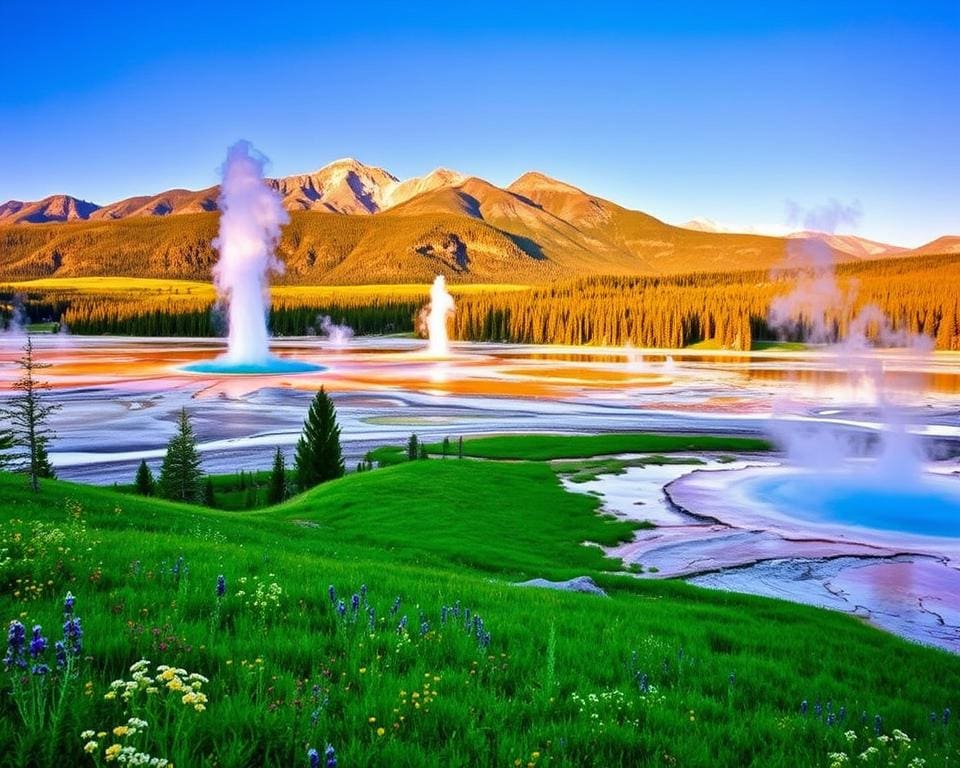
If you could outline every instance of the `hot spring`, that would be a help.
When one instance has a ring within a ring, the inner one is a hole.
[[[818,525],[841,525],[917,535],[954,538],[960,536],[960,479],[926,473],[908,483],[887,482],[876,473],[847,471],[819,473],[799,471],[761,473],[742,482],[740,488],[744,498],[758,502],[774,509],[783,516]]]

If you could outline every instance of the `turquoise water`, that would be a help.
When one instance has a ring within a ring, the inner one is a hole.
[[[886,484],[879,478],[851,473],[821,475],[810,473],[763,476],[745,482],[747,494],[775,508],[782,514],[815,523],[836,523],[883,530],[931,536],[960,538],[960,482],[957,478],[928,475],[909,484]]]
[[[189,372],[218,375],[262,375],[293,374],[326,371],[324,366],[283,358],[272,358],[261,364],[231,364],[222,362],[215,359],[183,366],[181,369]]]

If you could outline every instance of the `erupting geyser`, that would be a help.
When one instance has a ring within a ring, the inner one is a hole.
[[[429,340],[428,352],[431,356],[442,357],[449,356],[450,352],[447,325],[448,317],[453,313],[454,307],[453,299],[446,289],[445,279],[443,275],[437,275],[432,285],[430,293],[431,299],[426,322]]]
[[[267,320],[269,305],[269,276],[271,272],[283,272],[283,264],[276,258],[275,249],[283,226],[289,219],[278,194],[264,183],[263,170],[267,159],[254,150],[248,141],[239,141],[230,148],[222,170],[223,178],[218,202],[221,212],[218,237],[211,244],[221,255],[212,272],[220,301],[227,306],[228,326],[228,351],[214,361],[187,366],[190,371],[208,373],[291,373],[318,370],[319,366],[278,358],[270,353]]]

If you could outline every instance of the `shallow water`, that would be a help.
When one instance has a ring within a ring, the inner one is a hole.
[[[818,524],[832,523],[928,536],[960,537],[960,481],[951,477],[926,476],[909,483],[888,483],[871,471],[815,474],[809,473],[777,473],[769,476],[761,475],[742,483],[743,495],[774,507],[783,514]]]

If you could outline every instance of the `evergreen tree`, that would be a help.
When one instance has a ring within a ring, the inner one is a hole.
[[[267,499],[269,505],[278,504],[285,500],[287,496],[286,466],[284,457],[279,447],[276,450],[268,488]]]
[[[408,460],[417,460],[420,454],[418,438],[416,434],[411,434],[410,439],[409,437],[407,450]]]
[[[136,474],[135,483],[136,492],[141,495],[146,496],[153,496],[155,492],[155,482],[153,474],[145,460],[140,463]]]
[[[442,445],[442,456],[444,459],[448,456],[450,448],[450,441],[449,437],[444,437]]]
[[[159,482],[160,491],[165,498],[194,503],[200,499],[202,474],[200,466],[201,462],[196,447],[196,440],[186,410],[182,409],[179,417],[177,434],[168,443],[167,451],[162,464]]]
[[[321,386],[310,407],[304,425],[303,432],[297,445],[295,463],[298,487],[302,491],[328,480],[343,476],[345,470],[340,442],[340,429],[337,423],[335,410],[332,400]]]
[[[419,459],[424,459],[424,460],[428,458],[427,448],[425,443],[421,442],[419,448]]]
[[[19,393],[10,398],[0,415],[9,426],[9,445],[12,450],[7,456],[7,461],[16,469],[29,474],[32,490],[39,492],[39,478],[50,478],[55,476],[48,457],[46,446],[56,435],[47,425],[48,419],[61,405],[45,403],[43,395],[50,389],[50,384],[35,379],[35,372],[50,365],[34,361],[32,341],[29,335],[18,363],[22,373],[12,386]]]
[[[463,438],[461,435],[458,440],[458,459],[463,459],[464,455],[464,443]]]
[[[204,484],[203,498],[203,502],[205,506],[213,508],[216,507],[216,501],[214,485],[212,479],[208,476]]]

